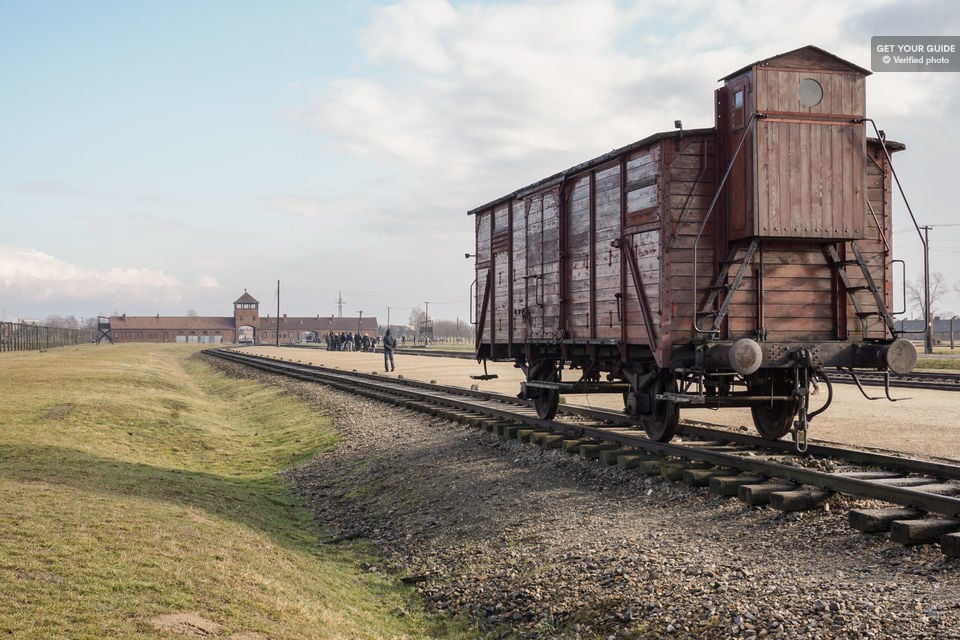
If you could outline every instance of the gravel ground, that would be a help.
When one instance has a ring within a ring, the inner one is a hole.
[[[327,388],[266,376],[217,360],[215,366],[284,387],[331,417],[344,439],[336,448],[288,474],[327,532],[329,545],[348,539],[367,539],[377,547],[383,562],[365,569],[387,573],[414,585],[431,609],[473,620],[478,638],[960,638],[960,561],[944,558],[937,547],[901,547],[884,537],[855,533],[845,522],[848,508],[871,505],[837,496],[819,511],[787,515],[765,507],[757,508],[698,489],[584,461],[570,454],[497,438],[483,431],[376,403]]]

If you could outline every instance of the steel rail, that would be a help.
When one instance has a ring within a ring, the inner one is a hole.
[[[497,394],[463,389],[324,368],[240,353],[225,348],[204,352],[269,372],[333,386],[379,399],[389,396],[405,403],[442,405],[460,411],[468,411],[499,420],[505,420],[572,437],[611,443],[661,456],[670,456],[797,483],[859,497],[875,499],[950,517],[960,517],[960,496],[923,492],[922,486],[914,487],[891,486],[880,480],[872,480],[842,472],[826,472],[745,455],[741,452],[723,452],[693,443],[662,443],[648,440],[640,429],[623,416],[592,410],[567,410],[568,414],[596,420],[597,425],[540,419],[529,404]],[[923,474],[929,478],[929,484],[939,484],[944,479],[960,479],[960,467],[945,462],[925,461],[866,451],[811,444],[809,454],[834,457],[844,461],[883,467],[907,474]],[[707,438],[715,447],[718,441],[755,447],[760,443],[775,454],[789,455],[789,443],[779,444],[728,431],[685,425],[683,435]]]
[[[890,378],[891,388],[909,388],[952,391],[960,391],[960,373],[924,371],[915,371],[908,374],[891,374]],[[472,352],[456,351],[451,351],[439,349],[397,348],[396,353],[401,354],[419,356],[474,360],[475,356]],[[867,371],[858,371],[857,375],[865,386],[884,385],[884,377],[882,373],[875,373]],[[853,384],[853,379],[846,371],[836,370],[829,372],[832,382],[844,384]],[[319,351],[319,348],[295,344],[281,346]]]

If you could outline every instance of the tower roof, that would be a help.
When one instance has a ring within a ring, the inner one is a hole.
[[[233,305],[240,304],[246,304],[250,303],[259,304],[259,302],[245,290],[241,297],[234,301]]]

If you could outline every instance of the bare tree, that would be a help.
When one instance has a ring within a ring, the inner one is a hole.
[[[915,313],[917,318],[924,319],[924,279],[922,273],[911,282],[906,282],[906,290],[908,299],[908,303]],[[941,302],[946,292],[946,287],[943,274],[940,272],[932,272],[930,280],[930,318],[936,317],[938,303]]]
[[[426,317],[424,309],[419,307],[415,307],[411,309],[409,317],[409,325],[415,328],[419,326],[419,325]]]
[[[463,341],[472,342],[475,334],[473,325],[461,319],[456,320],[436,320],[434,323],[434,333],[437,338],[455,339]]]

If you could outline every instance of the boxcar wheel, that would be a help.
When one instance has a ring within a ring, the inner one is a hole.
[[[555,390],[541,389],[538,396],[534,402],[538,417],[544,420],[551,420],[555,417],[558,410],[559,402],[559,393]]]
[[[650,415],[644,416],[643,422],[646,435],[652,440],[659,442],[668,442],[675,434],[679,419],[679,410],[676,403],[655,398],[659,393],[676,391],[676,382],[671,374],[663,372],[655,383],[651,385],[651,405],[653,409]]]
[[[560,393],[555,389],[538,389],[534,400],[534,404],[538,417],[544,420],[551,420],[557,415]],[[556,361],[551,360],[542,360],[533,364],[528,374],[528,380],[552,382],[557,382],[559,378]]]
[[[777,440],[783,437],[791,430],[795,416],[799,407],[799,399],[791,400],[778,400],[756,406],[750,407],[754,423],[757,430],[764,439]],[[756,394],[768,394],[776,396],[790,395],[792,391],[792,384],[785,376],[775,375],[763,384],[754,387],[750,390]]]

